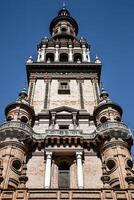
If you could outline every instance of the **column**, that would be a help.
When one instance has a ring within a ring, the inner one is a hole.
[[[85,44],[83,48],[82,46],[82,49],[83,53],[82,51],[83,58],[83,62],[87,62],[86,51],[86,49]]]
[[[69,55],[68,53],[69,57],[68,60],[69,62],[73,62],[73,56],[72,49],[72,45],[69,45]]]
[[[83,183],[83,173],[82,158],[82,152],[76,152],[76,156],[77,170],[77,180],[78,188],[83,188],[84,184]]]
[[[55,60],[53,61],[58,62],[59,62],[59,52],[58,48],[59,50],[59,45],[56,45],[55,50]]]
[[[41,54],[41,49],[39,47],[38,52],[37,62],[40,62]]]
[[[88,48],[87,51],[88,62],[90,62],[90,52]]]
[[[51,180],[51,168],[52,156],[52,152],[46,152],[46,161],[45,176],[45,186],[46,190],[48,188],[50,188]]]
[[[45,46],[44,44],[41,52],[41,57],[40,61],[43,62],[45,62]]]

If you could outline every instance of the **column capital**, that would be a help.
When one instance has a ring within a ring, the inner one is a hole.
[[[49,75],[44,75],[44,82],[48,83],[51,82],[52,77]]]
[[[98,83],[98,79],[97,75],[93,75],[92,77],[91,75],[91,81],[94,83]]]
[[[46,155],[47,159],[51,159],[52,155],[52,152],[50,151],[46,151]]]
[[[81,151],[77,151],[76,153],[76,157],[79,159],[81,159],[83,154],[83,152]]]

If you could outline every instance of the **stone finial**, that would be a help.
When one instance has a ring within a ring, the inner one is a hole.
[[[27,63],[33,63],[34,62],[32,56],[30,56],[27,61]]]
[[[66,9],[66,4],[67,3],[63,2],[62,7],[63,10]]]
[[[100,101],[109,100],[108,96],[109,98],[109,96],[108,92],[102,87],[101,89],[100,96]]]
[[[96,64],[101,64],[101,61],[97,55],[96,56],[94,62]]]
[[[26,88],[23,88],[21,92],[20,92],[18,97],[16,101],[16,102],[21,103],[28,104],[27,95],[28,97],[27,93]]]

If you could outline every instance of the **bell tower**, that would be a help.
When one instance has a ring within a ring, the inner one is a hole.
[[[8,105],[5,110],[6,121],[0,127],[0,188],[1,193],[0,200],[9,199],[21,199],[25,200],[34,199],[41,199],[45,200],[50,199],[57,200],[64,199],[69,200],[80,199],[78,200],[93,199],[103,200],[112,199],[119,200],[123,199],[129,200],[134,199],[134,178],[133,163],[131,155],[131,147],[133,143],[132,134],[129,128],[122,120],[123,110],[120,105],[111,100],[108,93],[105,89],[100,87],[100,83],[102,63],[97,55],[92,61],[90,58],[90,46],[84,37],[77,38],[79,28],[75,19],[71,16],[69,11],[64,6],[50,23],[49,29],[50,33],[50,38],[44,37],[37,46],[37,58],[34,60],[31,55],[26,62],[26,68],[28,83],[28,91],[24,88],[20,93],[16,101]]]

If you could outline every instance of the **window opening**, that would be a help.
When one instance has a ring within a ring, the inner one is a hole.
[[[59,86],[58,91],[59,94],[70,94],[70,91],[69,82],[59,82]]]
[[[67,162],[64,162],[60,163],[60,164],[58,168],[58,173],[59,171],[58,176],[58,184],[60,189],[65,188],[69,188],[70,186],[70,173],[69,173],[70,171],[70,167],[68,163]]]
[[[68,55],[66,53],[62,53],[61,55],[60,53],[60,62],[68,62]]]
[[[59,125],[59,129],[69,129],[69,125]]]

